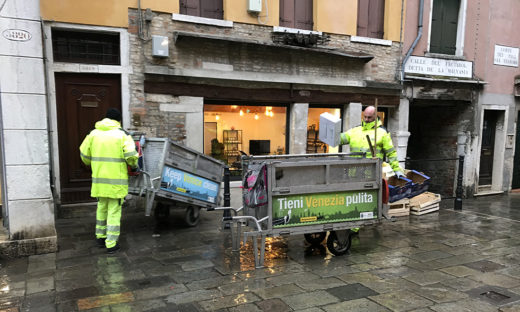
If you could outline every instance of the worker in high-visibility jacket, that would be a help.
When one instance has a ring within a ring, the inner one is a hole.
[[[404,176],[403,171],[400,167],[397,157],[397,153],[395,149],[389,132],[383,128],[381,122],[377,117],[375,106],[368,106],[363,112],[363,118],[361,126],[358,126],[348,130],[340,135],[340,145],[349,144],[351,153],[365,153],[365,157],[371,158],[372,154],[368,140],[367,135],[369,136],[372,145],[376,152],[376,157],[385,161],[385,155],[388,160],[388,162],[398,178]],[[350,229],[355,233],[359,232],[359,228]],[[377,138],[375,132],[375,127],[377,127]],[[376,138],[378,142],[374,142]]]
[[[127,163],[132,169],[137,170],[138,156],[133,139],[128,133],[121,128],[121,112],[114,108],[109,108],[105,118],[95,123],[95,129],[88,134],[80,146],[80,157],[84,164],[92,168],[92,179],[91,196],[98,199],[96,215],[96,226],[95,231],[96,241],[99,247],[106,247],[108,253],[112,253],[120,249],[118,242],[120,231],[121,209],[124,198],[128,193],[128,174]]]

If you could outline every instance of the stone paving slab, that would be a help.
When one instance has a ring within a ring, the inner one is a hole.
[[[71,311],[92,308],[85,311],[180,311],[184,312],[217,311],[304,311],[308,312],[331,311],[516,311],[518,303],[499,306],[471,297],[468,292],[483,287],[501,287],[510,293],[520,295],[520,220],[495,217],[489,214],[509,216],[520,207],[520,194],[495,198],[480,198],[476,201],[465,201],[464,211],[457,212],[448,207],[427,215],[410,217],[362,228],[347,255],[335,257],[323,245],[310,249],[302,235],[270,238],[264,268],[255,269],[250,240],[239,252],[232,252],[229,231],[222,230],[220,213],[203,213],[198,227],[186,227],[172,216],[161,227],[159,236],[152,236],[157,230],[153,219],[143,218],[141,214],[124,215],[122,222],[121,251],[113,255],[107,255],[104,249],[95,247],[93,218],[56,220],[59,249],[57,253],[14,259],[0,259],[0,310]]]
[[[327,312],[342,312],[346,311],[367,312],[385,312],[392,311],[376,303],[365,298],[361,298],[363,299],[359,299],[348,301],[344,301],[339,303],[328,305],[323,307],[323,310]]]
[[[383,306],[384,306],[393,311],[407,311],[420,308],[432,306],[433,302],[420,296],[408,291],[404,291],[400,291],[392,292],[387,293],[369,297],[372,300]]]
[[[299,310],[318,306],[327,305],[327,304],[339,302],[339,299],[325,291],[321,290],[317,291],[311,292],[306,293],[293,295],[282,298],[283,301],[294,310]]]
[[[258,289],[254,291],[257,295],[264,299],[282,298],[296,294],[302,293],[305,292],[302,288],[294,284],[284,284],[286,285],[272,287],[268,288]]]
[[[426,272],[415,273],[408,275],[402,277],[405,279],[421,286],[438,283],[440,282],[449,280],[454,278],[453,276],[439,271],[430,271]]]
[[[486,302],[480,300],[470,299],[466,299],[461,301],[445,303],[431,306],[429,308],[437,312],[451,312],[455,311],[460,312],[493,312],[498,310],[498,308]]]
[[[326,291],[330,294],[336,297],[341,301],[346,301],[364,298],[366,297],[378,295],[378,293],[371,289],[359,283],[353,283],[355,284],[350,284],[327,289]]]

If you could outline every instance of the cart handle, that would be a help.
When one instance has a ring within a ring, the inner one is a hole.
[[[230,210],[234,211],[235,215],[244,208],[242,206],[238,208],[230,207],[221,207],[207,208],[207,211],[220,210]]]
[[[270,218],[268,217],[270,216],[263,217],[265,218],[257,219],[252,216],[234,216],[236,217],[231,217],[223,218],[224,220],[222,221],[237,220],[251,220],[255,222],[255,225],[258,231],[262,231],[260,224],[262,222]]]

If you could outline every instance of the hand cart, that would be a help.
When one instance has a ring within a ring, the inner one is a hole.
[[[185,209],[184,221],[190,226],[198,225],[200,208],[215,208],[219,202],[219,194],[225,165],[221,162],[204,154],[174,142],[166,138],[151,138],[139,139],[134,136],[134,140],[144,142],[141,147],[142,153],[142,167],[139,175],[129,177],[129,194],[145,197],[145,215],[150,216],[153,210],[156,218],[168,217],[171,208]]]
[[[307,241],[313,244],[320,244],[328,231],[327,247],[335,255],[345,254],[351,247],[351,229],[379,222],[383,215],[382,193],[381,160],[355,157],[340,153],[341,154],[316,154],[257,156],[243,157],[244,176],[243,206],[237,209],[230,207],[216,207],[217,210],[228,209],[234,212],[234,216],[224,218],[224,222],[233,222],[232,234],[233,250],[239,250],[239,238],[243,233],[244,245],[251,236],[256,267],[262,267],[264,260],[265,240],[267,236],[276,236],[304,234]],[[265,194],[251,176],[264,181]],[[241,233],[241,226],[245,226],[245,231]],[[258,238],[260,238],[260,245],[258,249]],[[256,174],[250,174],[256,170]]]

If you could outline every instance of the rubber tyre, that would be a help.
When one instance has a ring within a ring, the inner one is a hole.
[[[155,218],[157,221],[161,221],[166,219],[169,217],[170,213],[170,207],[167,205],[166,205],[159,202],[156,205],[154,214]]]
[[[306,241],[312,245],[319,245],[322,243],[326,236],[326,232],[317,232],[315,233],[310,233],[304,234]]]
[[[184,218],[185,223],[189,226],[192,227],[196,226],[199,223],[200,219],[200,208],[198,207],[189,206],[186,210]]]
[[[327,247],[331,253],[335,255],[335,256],[339,256],[343,255],[347,253],[351,246],[352,235],[349,229],[347,238],[345,242],[340,242],[337,237],[336,232],[332,231],[329,235],[327,239]]]

